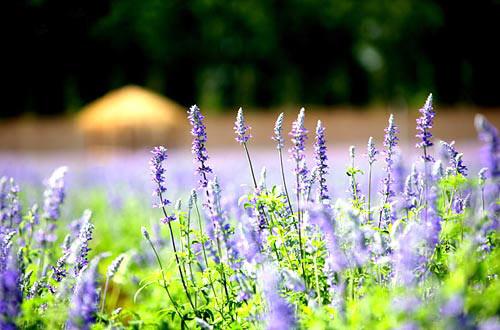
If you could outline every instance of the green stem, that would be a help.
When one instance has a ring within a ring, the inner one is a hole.
[[[161,260],[155,247],[152,241],[148,238],[147,239],[156,257],[158,264],[159,265],[163,281],[163,287],[165,290],[177,313],[181,319],[182,321],[183,317],[178,308],[177,303],[173,300],[172,296],[169,291],[167,283],[165,278],[164,271]]]

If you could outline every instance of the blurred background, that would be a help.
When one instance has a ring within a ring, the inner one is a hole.
[[[104,0],[92,1],[20,0],[8,4],[10,26],[5,33],[4,50],[8,57],[4,79],[7,88],[0,114],[0,150],[84,149],[94,146],[137,148],[159,143],[175,146],[189,144],[185,115],[186,106],[197,103],[206,114],[213,145],[233,145],[232,121],[237,107],[243,106],[252,120],[256,144],[269,144],[270,131],[278,111],[290,112],[289,123],[301,105],[308,109],[311,129],[319,116],[326,122],[330,137],[336,141],[364,140],[370,135],[381,137],[388,112],[397,112],[403,135],[413,138],[414,120],[428,93],[433,92],[438,113],[436,132],[441,137],[467,140],[475,137],[472,119],[475,112],[482,112],[498,127],[500,102],[498,79],[500,72],[498,38],[500,34],[500,1],[389,0],[367,1],[345,0],[298,0],[280,1],[258,0],[229,1],[207,0]]]

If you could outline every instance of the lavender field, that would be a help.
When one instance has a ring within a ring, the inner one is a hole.
[[[192,150],[172,149],[167,145],[144,151],[107,154],[55,153],[49,155],[1,153],[0,162],[0,329],[171,329],[500,329],[500,252],[498,246],[500,203],[499,137],[497,128],[479,113],[475,118],[477,141],[441,141],[433,135],[433,124],[439,121],[439,109],[434,109],[431,94],[420,110],[414,131],[415,143],[400,143],[397,113],[389,116],[380,141],[367,136],[364,144],[340,145],[326,139],[327,128],[318,120],[316,127],[305,127],[306,110],[300,109],[291,127],[283,126],[283,114],[276,114],[275,131],[270,131],[268,148],[253,147],[250,127],[241,108],[235,115],[233,149],[211,149],[201,109],[194,105],[186,112],[192,139]]]

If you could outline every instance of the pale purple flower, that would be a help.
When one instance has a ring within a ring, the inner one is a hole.
[[[327,260],[329,269],[335,272],[340,272],[346,268],[347,268],[348,264],[344,251],[341,250],[336,231],[336,222],[331,208],[325,205],[316,205],[309,208],[307,213],[309,217],[309,222],[319,228],[319,232],[323,235],[328,253]]]
[[[124,254],[120,254],[119,256],[115,258],[109,266],[107,270],[106,276],[110,279],[114,277],[125,257],[125,255]]]
[[[480,186],[484,186],[485,183],[487,179],[486,173],[488,172],[488,168],[481,168],[479,172],[478,173],[478,182]]]
[[[441,141],[441,144],[446,151],[447,151],[449,159],[449,164],[455,173],[456,174],[462,174],[463,176],[467,176],[467,167],[464,165],[462,160],[463,154],[457,152],[454,146],[455,142],[456,141],[452,141],[451,143],[444,142],[446,141]]]
[[[251,137],[249,133],[250,127],[246,125],[245,120],[243,113],[243,109],[240,107],[237,113],[237,117],[235,123],[234,129],[236,134],[236,141],[242,144],[246,143]]]
[[[188,112],[188,118],[192,127],[191,129],[191,133],[193,137],[192,146],[192,152],[195,157],[195,163],[199,164],[196,171],[200,176],[199,182],[201,187],[206,188],[208,181],[207,174],[212,173],[212,169],[206,164],[209,158],[205,145],[207,141],[206,127],[203,123],[204,116],[201,113],[199,108],[195,105],[193,105]]]
[[[154,193],[159,199],[159,203],[154,205],[156,207],[163,208],[168,205],[171,203],[168,199],[164,198],[163,194],[166,192],[165,179],[165,168],[163,163],[167,158],[167,149],[161,146],[159,147],[155,147],[151,152],[153,155],[150,161],[151,173],[153,181],[156,186]],[[160,220],[164,223],[167,223],[176,219],[175,215],[168,215],[164,209],[163,209],[163,213],[164,217]]]
[[[308,131],[304,126],[305,113],[305,109],[301,108],[296,121],[293,122],[292,127],[292,131],[289,133],[292,137],[292,148],[289,149],[290,157],[295,163],[295,167],[294,172],[298,179],[297,186],[296,188],[299,195],[306,192],[308,187],[308,183],[307,176],[309,172],[305,160],[305,143],[307,136]],[[302,196],[303,198],[306,196]]]
[[[433,109],[432,98],[432,94],[429,95],[423,107],[419,110],[422,116],[416,120],[417,124],[417,131],[419,131],[416,136],[418,138],[422,140],[415,146],[424,149],[424,154],[422,157],[426,162],[430,162],[434,161],[433,157],[427,154],[427,148],[433,145],[432,140],[431,142],[432,134],[429,132],[433,125],[433,121],[435,114]]]
[[[489,168],[491,177],[496,178],[500,176],[500,141],[498,132],[497,128],[490,123],[483,115],[477,114],[475,118],[475,125],[480,139],[484,144],[483,150],[482,152],[485,166]]]
[[[86,222],[82,227],[79,234],[78,241],[76,245],[75,244],[76,248],[73,252],[72,250],[73,256],[72,256],[75,261],[73,270],[73,274],[77,277],[80,272],[88,263],[88,254],[90,250],[89,245],[90,240],[92,240],[93,236],[94,225],[90,222]]]
[[[274,135],[272,137],[273,140],[276,141],[277,145],[277,149],[282,149],[284,146],[284,140],[282,132],[284,113],[280,113],[275,123],[274,131]]]
[[[217,239],[225,244],[227,251],[227,258],[233,269],[237,269],[241,267],[241,260],[240,253],[238,249],[238,245],[232,233],[232,229],[223,212],[221,204],[221,189],[216,176],[214,179],[208,182],[208,191],[211,197],[211,199],[207,202],[210,204],[208,208],[210,219],[213,225],[214,230],[213,234],[215,239]]]
[[[376,148],[373,139],[373,137],[370,137],[368,141],[367,148],[367,152],[368,162],[371,166],[376,160],[376,156],[379,152]]]
[[[329,200],[328,189],[326,181],[326,177],[328,173],[328,164],[327,149],[324,131],[326,130],[322,125],[321,121],[318,119],[316,130],[316,140],[314,145],[316,164],[314,171],[315,172],[317,181],[319,186],[317,199],[320,203],[326,200]]]
[[[7,269],[0,271],[0,329],[17,329],[16,322],[16,318],[21,314],[22,293],[20,289],[20,274],[16,264],[13,258],[9,258]]]
[[[359,183],[357,182],[355,177],[356,175],[354,172],[352,175],[348,173],[349,177],[349,191],[351,195],[352,200],[358,202],[362,202],[364,198],[359,187]],[[354,146],[350,146],[349,151],[349,155],[351,159],[351,167],[354,171],[355,169],[355,148]]]
[[[391,199],[395,194],[392,186],[394,182],[393,173],[394,156],[396,151],[395,148],[396,148],[398,139],[396,135],[398,130],[394,122],[394,117],[392,113],[389,118],[389,123],[385,131],[384,144],[385,148],[384,152],[385,158],[385,175],[382,180],[382,187],[380,194],[383,200],[384,204],[382,207],[381,218],[384,222],[393,221],[393,216],[391,204]]]
[[[90,329],[95,322],[98,308],[99,298],[98,288],[99,288],[97,265],[98,265],[99,258],[95,258],[87,269],[82,270],[79,274],[72,298],[69,307],[68,320],[66,325],[66,329],[71,330],[85,330]]]
[[[163,162],[167,160],[168,157],[166,148],[162,146],[156,146],[151,151],[152,157],[150,161],[151,176],[153,181],[155,185],[154,196],[157,196],[161,199],[163,199],[161,196],[166,191],[165,178],[165,168]],[[164,199],[160,206],[160,207],[166,205],[170,204],[170,201]]]
[[[259,273],[259,277],[263,286],[264,297],[267,304],[267,313],[265,317],[265,326],[267,330],[273,330],[292,329],[296,328],[296,319],[294,309],[279,292],[279,275],[276,270],[269,265]]]
[[[18,195],[20,191],[19,186],[15,182],[13,178],[11,178],[8,180],[4,177],[0,183],[0,225],[2,225],[9,228],[13,228],[21,223],[22,219],[22,208],[19,199]]]
[[[54,220],[59,219],[60,215],[60,208],[65,198],[65,181],[64,179],[68,169],[64,166],[56,169],[49,178],[46,183],[46,188],[44,192],[43,217],[49,219]]]

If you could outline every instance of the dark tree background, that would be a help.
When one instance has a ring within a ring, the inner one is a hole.
[[[422,100],[428,91],[434,91],[441,103],[453,104],[462,103],[484,106],[500,106],[500,94],[497,81],[499,76],[500,2],[492,0],[464,1],[429,0],[238,0],[11,0],[3,11],[8,23],[4,30],[5,80],[8,88],[0,115],[7,116],[24,113],[55,114],[74,110],[114,88],[133,83],[149,87],[185,105],[196,102],[210,108],[233,107],[237,105],[266,107],[292,103],[329,105],[336,104],[366,105],[381,102]]]

